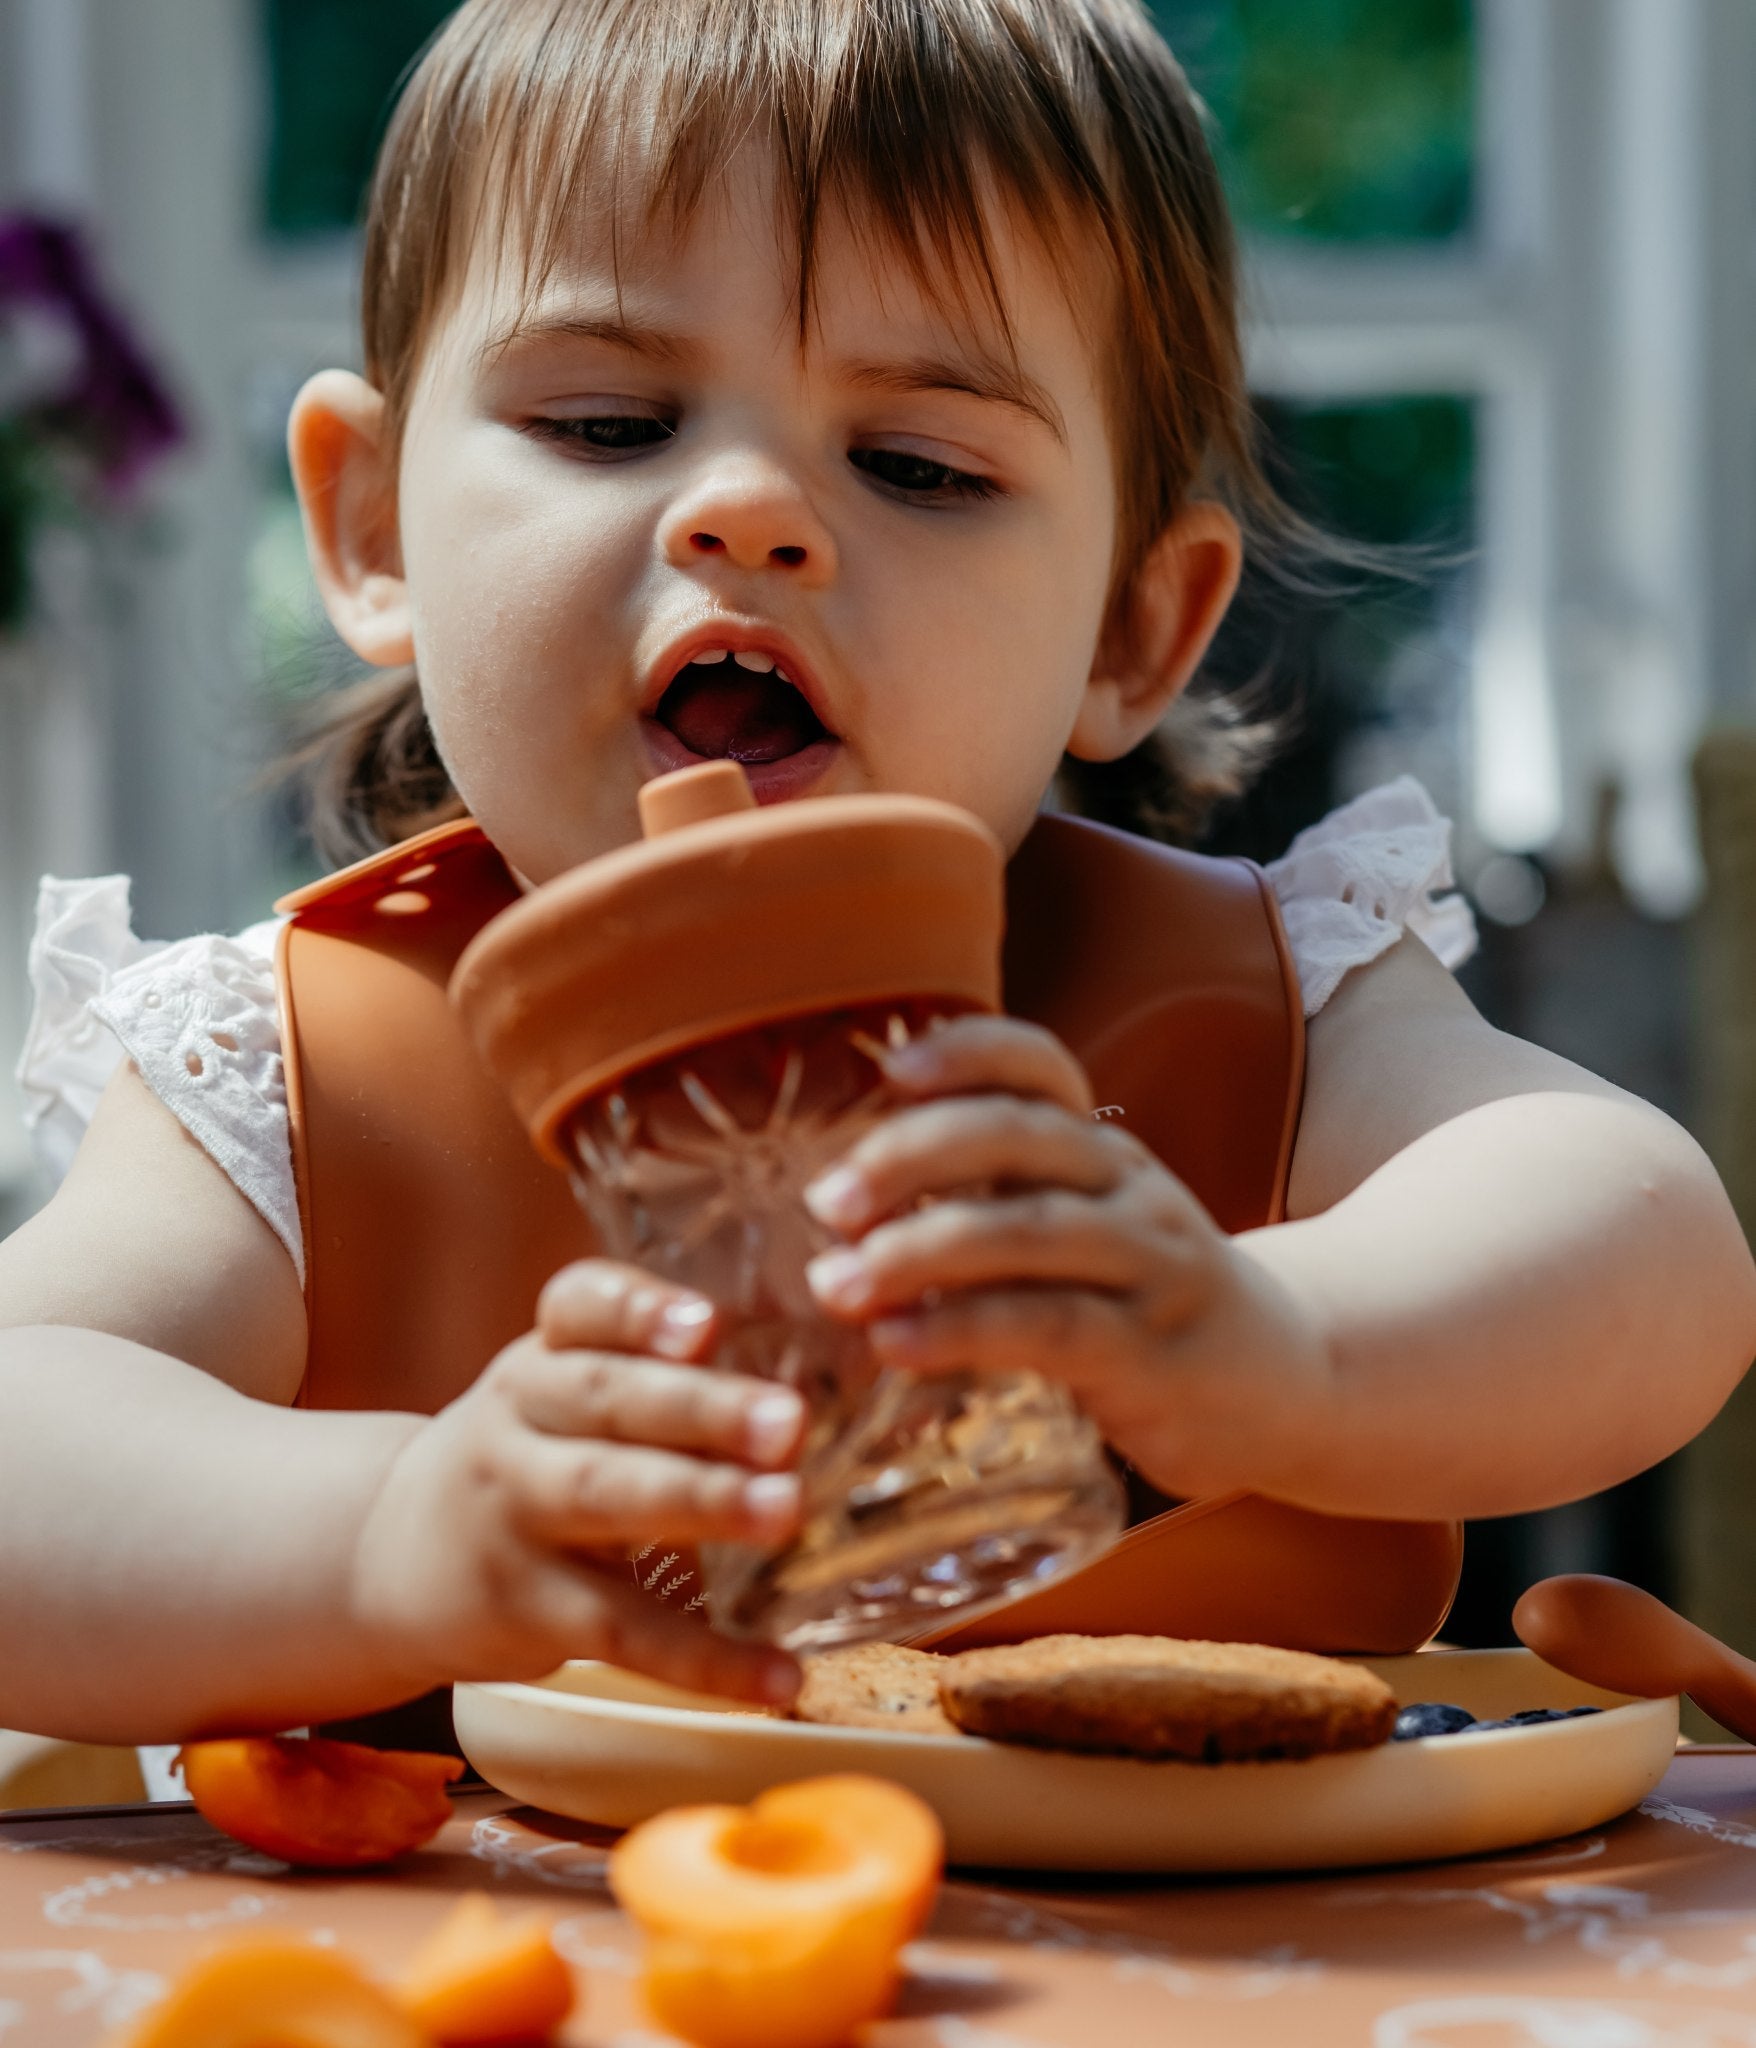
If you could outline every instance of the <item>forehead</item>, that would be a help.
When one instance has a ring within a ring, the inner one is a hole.
[[[455,367],[477,368],[503,349],[564,324],[572,314],[676,331],[732,300],[762,302],[778,349],[840,352],[855,339],[948,349],[1018,375],[1030,358],[1075,358],[1091,380],[1111,297],[1102,266],[1065,218],[1033,216],[984,178],[975,237],[922,217],[899,226],[855,194],[832,193],[805,232],[771,146],[752,138],[698,191],[683,196],[607,176],[591,183],[568,213],[535,212],[503,188],[473,206],[467,243],[434,340]]]

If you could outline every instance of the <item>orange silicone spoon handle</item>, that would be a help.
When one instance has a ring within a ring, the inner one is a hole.
[[[1651,1698],[1686,1692],[1706,1713],[1742,1739],[1756,1742],[1756,1662],[1741,1656],[1646,1592],[1622,1581],[1594,1575],[1566,1575],[1539,1582],[1524,1594],[1513,1611],[1513,1626],[1520,1640],[1556,1669],[1603,1688]]]

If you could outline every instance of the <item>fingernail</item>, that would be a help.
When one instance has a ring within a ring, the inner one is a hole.
[[[888,1359],[901,1362],[920,1349],[921,1324],[918,1318],[904,1315],[887,1317],[876,1320],[867,1327],[867,1340],[873,1349],[884,1354]]]
[[[760,1522],[777,1524],[790,1521],[797,1513],[800,1495],[799,1479],[792,1473],[772,1473],[759,1476],[747,1482],[744,1488],[744,1504],[749,1514]]]
[[[855,1169],[843,1166],[833,1169],[810,1184],[804,1192],[805,1206],[818,1220],[832,1227],[849,1227],[863,1220],[870,1198],[868,1185],[864,1176]]]
[[[669,1301],[661,1312],[652,1341],[652,1349],[660,1355],[680,1360],[691,1360],[698,1351],[702,1332],[715,1313],[713,1303],[698,1297],[688,1297]]]
[[[797,1438],[803,1411],[799,1396],[788,1389],[775,1389],[755,1399],[746,1413],[746,1434],[752,1455],[765,1462],[781,1457]]]
[[[872,1298],[873,1279],[865,1260],[856,1250],[838,1247],[817,1256],[806,1267],[806,1278],[813,1293],[824,1303],[847,1309],[858,1309]]]

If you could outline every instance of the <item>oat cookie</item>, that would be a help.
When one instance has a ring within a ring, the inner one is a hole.
[[[1300,1757],[1375,1745],[1389,1738],[1398,1708],[1391,1690],[1369,1670],[1323,1657],[1258,1645],[1202,1642],[1133,1635],[1110,1637],[1058,1635],[1010,1646],[974,1650],[939,1660],[939,1701],[958,1728],[991,1739],[1069,1750],[1206,1761]]]
[[[871,1642],[831,1649],[804,1658],[804,1680],[792,1710],[797,1719],[836,1725],[946,1735],[958,1733],[938,1704],[938,1679],[944,1658],[892,1644]]]

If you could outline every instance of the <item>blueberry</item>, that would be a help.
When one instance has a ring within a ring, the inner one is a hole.
[[[1479,1732],[1495,1729],[1534,1726],[1596,1714],[1602,1710],[1591,1706],[1581,1706],[1568,1709],[1555,1708],[1522,1710],[1500,1720],[1477,1722],[1476,1727]]]
[[[1474,1716],[1459,1705],[1440,1703],[1417,1703],[1401,1708],[1395,1723],[1391,1739],[1399,1741],[1453,1734],[1476,1725]]]

